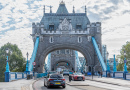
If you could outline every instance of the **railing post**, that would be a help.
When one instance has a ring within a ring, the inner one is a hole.
[[[5,72],[5,82],[9,82],[10,80],[10,72]]]
[[[126,80],[126,72],[123,72],[123,79]]]
[[[107,76],[107,70],[106,72],[106,78]]]
[[[15,79],[17,79],[17,73],[15,73]]]
[[[22,73],[22,78],[24,78],[24,73]]]
[[[113,76],[115,79],[115,72],[113,72]]]

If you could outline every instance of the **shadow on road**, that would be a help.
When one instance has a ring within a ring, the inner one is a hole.
[[[45,88],[50,90],[51,89],[65,89],[61,86],[55,86],[47,88],[47,87],[42,86],[42,90],[46,89]]]

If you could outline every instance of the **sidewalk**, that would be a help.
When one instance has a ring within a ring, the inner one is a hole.
[[[23,90],[32,90],[29,88],[32,88],[32,83],[37,80],[32,79],[28,80],[26,79],[22,79],[20,80],[8,82],[0,82],[0,90],[22,90],[23,87]]]
[[[93,76],[93,80],[92,80],[92,76],[85,76],[86,80],[88,80],[99,82],[110,84],[122,86],[130,87],[130,81],[121,79],[113,78],[101,77],[103,78],[100,77],[99,79],[98,76]]]

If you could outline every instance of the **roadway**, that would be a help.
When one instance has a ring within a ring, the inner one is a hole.
[[[127,87],[111,83],[110,84],[106,83],[93,81],[89,80],[81,81],[73,81],[69,82],[68,79],[68,78],[69,77],[65,76],[66,81],[67,85],[66,83],[66,88],[63,89],[62,87],[57,87],[49,88],[49,89],[45,87],[44,86],[44,81],[43,77],[42,79],[37,81],[33,84],[34,90],[54,90],[52,89],[57,90],[61,90],[59,89],[68,90],[73,90],[71,89],[76,90],[130,90],[130,87]]]
[[[61,90],[59,89],[68,90],[82,90],[68,85],[65,86],[67,87],[63,89],[62,87],[54,87],[50,88],[44,87],[44,79],[43,78],[39,80],[34,83],[33,86],[34,90],[58,90],[56,89]]]

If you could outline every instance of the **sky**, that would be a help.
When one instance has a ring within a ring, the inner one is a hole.
[[[32,38],[30,35],[32,32],[32,22],[40,22],[41,19],[43,15],[43,6],[46,5],[46,12],[49,12],[50,8],[49,7],[51,4],[52,8],[52,12],[54,13],[56,12],[59,5],[60,0],[0,0],[0,47],[9,42],[13,44],[17,44],[19,48],[20,48],[22,52],[24,57],[26,57],[26,53],[29,52],[29,57],[30,59],[33,49],[33,43]],[[128,41],[130,41],[130,0],[62,0],[64,1],[69,12],[71,13],[73,9],[73,6],[75,6],[75,12],[78,13],[83,13],[85,12],[84,8],[85,4],[87,8],[87,15],[91,23],[92,22],[101,22],[102,24],[102,44],[103,44],[107,45],[107,49],[109,53],[109,57],[113,57],[113,54],[117,55],[120,54],[120,50],[124,44]]]

